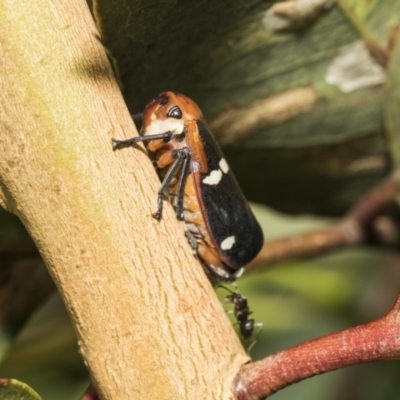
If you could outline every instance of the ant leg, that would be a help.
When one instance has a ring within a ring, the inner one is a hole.
[[[258,328],[258,331],[255,336],[250,345],[247,349],[247,353],[250,357],[250,353],[252,349],[256,343],[262,331],[263,325],[262,323],[255,323],[253,327],[254,328]]]

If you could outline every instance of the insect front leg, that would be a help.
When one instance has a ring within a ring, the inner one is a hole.
[[[158,192],[157,204],[158,204],[156,212],[151,215],[158,220],[161,218],[163,208],[163,204],[164,196],[167,192],[171,182],[174,177],[177,173],[183,162],[183,166],[182,175],[184,172],[187,176],[180,177],[178,193],[178,205],[179,203],[179,191],[181,191],[182,200],[182,204],[180,212],[183,216],[183,205],[184,183],[186,182],[188,171],[187,167],[189,164],[186,160],[188,157],[190,160],[190,150],[186,147],[176,150],[172,150],[172,156],[176,159],[169,170],[165,176],[161,186]],[[183,189],[180,187],[183,181]],[[178,210],[177,208],[177,216],[179,220]]]
[[[161,139],[165,140],[167,142],[172,139],[173,133],[169,131],[159,134],[150,135],[144,136],[139,136],[124,140],[119,140],[112,138],[113,151],[122,148],[131,146],[136,144],[140,142],[144,142]]]

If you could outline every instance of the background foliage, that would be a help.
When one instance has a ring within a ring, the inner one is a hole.
[[[316,1],[313,9],[307,12],[298,1],[289,2],[261,1],[149,1],[137,0],[127,2],[100,0],[93,6],[103,43],[109,54],[131,112],[138,112],[155,93],[165,90],[181,91],[190,96],[201,106],[224,150],[235,173],[248,198],[258,203],[254,208],[268,239],[297,233],[327,224],[333,220],[327,218],[341,216],[369,188],[380,181],[397,163],[398,56],[396,36],[400,15],[400,1]],[[264,327],[252,352],[253,358],[257,359],[312,338],[372,320],[384,314],[394,302],[400,283],[398,252],[366,247],[342,251],[313,260],[294,261],[249,274],[239,281],[239,290],[248,297],[255,320],[263,322]],[[0,376],[16,378],[31,385],[45,399],[77,399],[89,383],[88,375],[78,354],[73,330],[33,245],[20,223],[7,212],[0,214]],[[399,396],[399,362],[358,366],[313,378],[288,388],[273,396],[277,399],[393,399]],[[361,53],[355,53],[355,61],[338,70],[339,83],[330,83],[328,74],[338,56],[356,44],[363,45],[370,57],[366,62]],[[370,77],[350,91],[344,91],[340,83],[353,82],[358,75]],[[378,72],[370,76],[361,68],[350,77],[344,72],[354,69],[357,64],[367,64]],[[219,289],[219,296],[223,302],[226,291]],[[276,7],[286,3],[286,14]],[[264,117],[256,112],[261,103]]]

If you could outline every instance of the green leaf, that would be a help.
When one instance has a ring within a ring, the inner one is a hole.
[[[0,400],[41,400],[41,398],[34,390],[24,383],[14,379],[0,379]]]

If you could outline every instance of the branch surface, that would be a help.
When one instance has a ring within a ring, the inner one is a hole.
[[[49,0],[17,1],[6,0],[0,3],[0,57],[3,75],[0,94],[0,201],[3,206],[20,217],[36,244],[63,298],[77,332],[81,354],[90,370],[94,384],[101,398],[109,400],[136,398],[149,399],[232,398],[232,382],[238,370],[248,358],[198,262],[194,258],[183,234],[183,227],[176,220],[171,208],[166,205],[162,221],[158,222],[152,219],[159,183],[152,166],[145,153],[139,149],[112,152],[111,138],[125,138],[135,135],[135,129],[113,76],[85,0],[63,0],[55,2]]]

